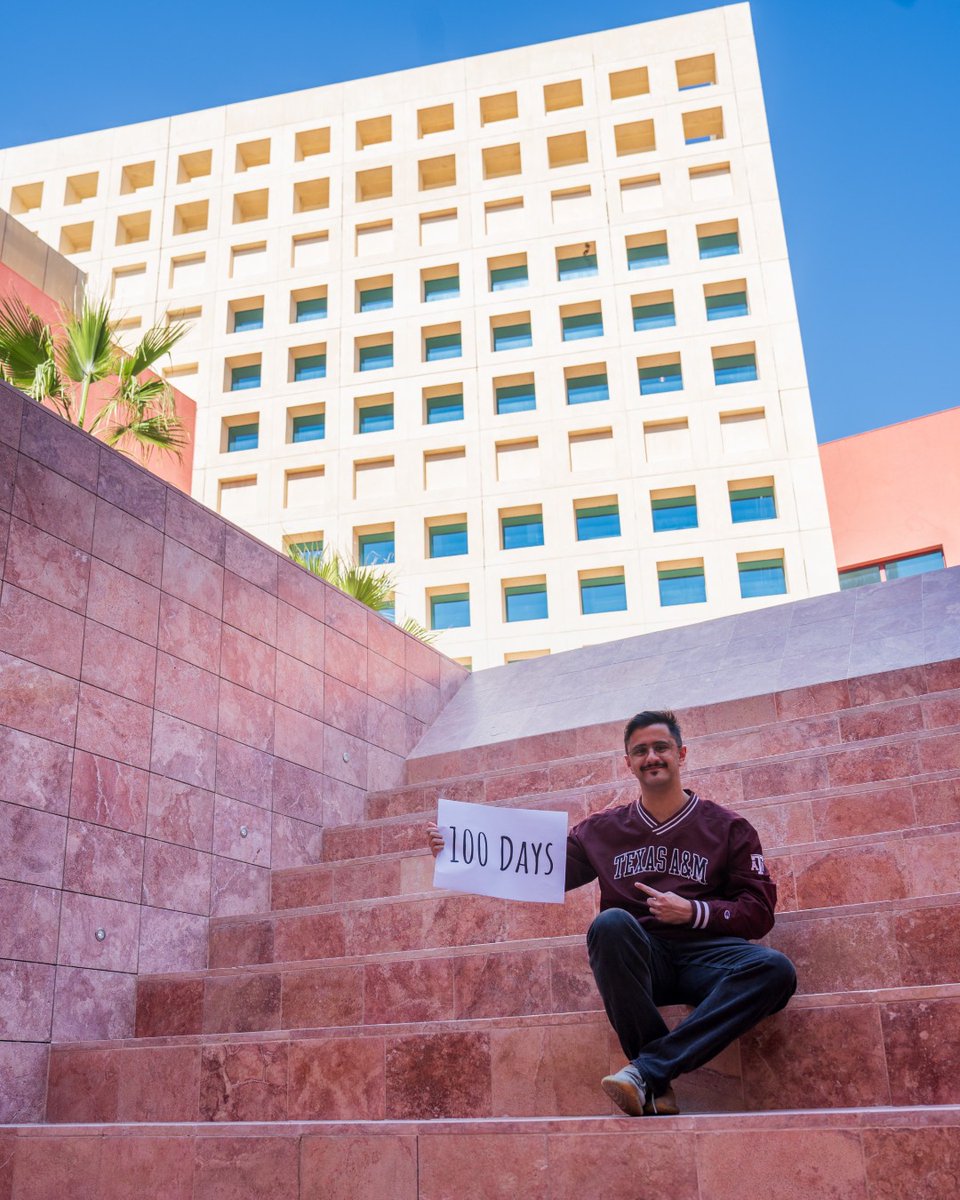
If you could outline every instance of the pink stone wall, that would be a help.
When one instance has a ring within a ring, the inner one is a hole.
[[[42,1116],[48,1042],[132,1035],[136,973],[205,967],[208,916],[262,910],[268,905],[270,869],[317,861],[324,829],[361,818],[365,793],[400,782],[404,758],[467,672],[98,442],[0,384],[0,1121],[36,1121]]]

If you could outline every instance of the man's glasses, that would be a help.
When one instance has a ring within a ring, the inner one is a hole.
[[[629,752],[630,756],[645,758],[651,751],[658,756],[664,756],[676,748],[674,743],[670,742],[657,742],[650,745],[642,744],[633,747]]]

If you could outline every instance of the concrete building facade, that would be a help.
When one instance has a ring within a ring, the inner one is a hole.
[[[0,202],[109,291],[131,330],[164,316],[193,323],[168,375],[199,401],[193,494],[272,545],[333,546],[397,564],[397,611],[443,631],[439,648],[477,668],[835,590],[837,575],[748,5],[739,5],[0,152]]]

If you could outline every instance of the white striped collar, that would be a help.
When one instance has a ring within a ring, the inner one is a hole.
[[[635,802],[637,812],[644,824],[656,834],[661,835],[671,830],[684,821],[694,810],[700,802],[698,794],[684,789],[689,798],[684,807],[668,820],[662,824],[658,823],[644,807],[638,797]]]

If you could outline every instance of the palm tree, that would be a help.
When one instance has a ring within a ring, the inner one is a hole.
[[[0,301],[0,371],[5,379],[39,403],[48,402],[67,420],[128,454],[135,449],[145,461],[155,449],[179,455],[186,442],[185,430],[174,409],[172,388],[151,371],[188,331],[184,323],[151,326],[129,354],[114,342],[115,325],[107,301],[85,297],[78,313],[63,307],[59,325],[49,326],[17,296]],[[115,381],[104,404],[87,420],[92,385],[111,379]]]
[[[335,550],[317,552],[297,545],[291,545],[287,547],[288,556],[299,565],[377,612],[392,609],[396,579],[392,572],[381,566],[361,565],[354,559]],[[406,617],[397,627],[430,645],[437,639],[437,633],[426,629],[412,617]]]

